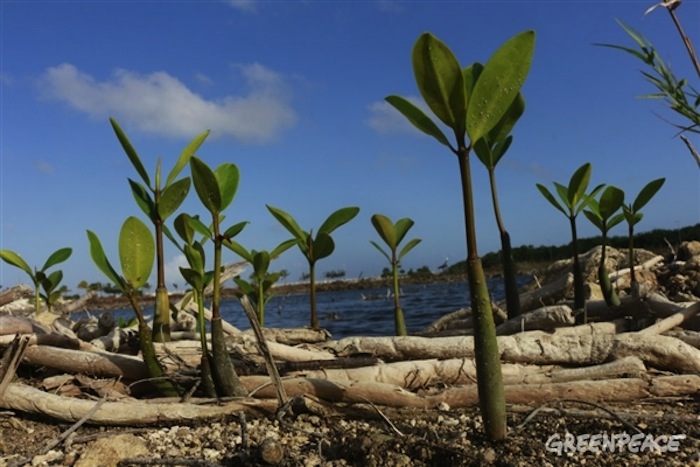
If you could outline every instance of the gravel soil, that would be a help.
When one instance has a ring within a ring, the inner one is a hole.
[[[44,448],[72,426],[22,414],[5,413],[0,418],[0,465],[121,465],[243,466],[247,465],[318,466],[530,466],[541,465],[700,466],[700,398],[653,401],[595,406],[567,401],[540,407],[509,407],[508,416],[509,433],[506,441],[495,443],[484,439],[479,409],[421,411],[367,406],[320,406],[301,401],[283,417],[234,416],[191,425],[126,428],[82,426],[55,447],[48,450]],[[620,442],[617,447],[604,446],[601,440],[613,438]],[[123,449],[112,462],[110,451]]]

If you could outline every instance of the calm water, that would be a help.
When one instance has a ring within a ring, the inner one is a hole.
[[[387,288],[378,289],[326,292],[317,292],[317,307],[321,326],[329,331],[335,339],[351,336],[371,336],[394,335],[393,300],[386,298]],[[402,286],[401,302],[408,332],[412,333],[420,331],[443,315],[469,305],[468,289],[465,282],[438,283]],[[274,296],[267,304],[265,310],[265,326],[276,328],[304,327],[309,325],[310,313],[309,295],[305,293]],[[241,307],[237,300],[223,300],[221,306],[222,317],[236,327],[244,330],[250,327]],[[489,281],[489,289],[495,301],[503,299],[503,286],[499,278]],[[126,309],[115,311],[115,316],[127,318],[133,317],[133,311]],[[153,307],[143,309],[145,313],[153,316]],[[528,282],[530,277],[520,277],[521,284]],[[362,294],[375,299],[363,301]]]

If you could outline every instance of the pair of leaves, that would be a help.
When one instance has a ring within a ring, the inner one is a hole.
[[[207,210],[216,216],[223,211],[230,205],[234,198],[237,191],[240,178],[240,174],[236,165],[232,163],[224,163],[212,171],[207,164],[197,157],[190,158],[190,164],[193,182],[197,193],[200,200]]]
[[[349,207],[341,208],[335,211],[326,219],[318,230],[315,239],[312,234],[312,231],[308,233],[303,230],[292,216],[286,212],[278,208],[268,205],[266,205],[271,214],[277,219],[284,228],[292,234],[293,239],[309,262],[313,263],[318,260],[327,257],[334,251],[335,245],[333,240],[330,234],[338,228],[355,218],[359,212],[359,207]]]
[[[536,186],[543,196],[558,210],[568,217],[573,218],[577,216],[580,211],[584,209],[603,187],[605,185],[599,185],[588,194],[586,193],[590,180],[592,169],[591,163],[585,163],[574,172],[567,187],[554,181],[555,190],[561,202],[558,201],[546,187],[538,183]]]
[[[635,199],[634,202],[628,205],[623,205],[623,214],[630,227],[636,224],[643,218],[643,214],[640,211],[653,197],[658,192],[665,182],[665,178],[661,178],[652,181],[645,185]]]
[[[49,268],[65,261],[72,255],[72,248],[65,247],[67,248],[61,248],[52,253],[46,261],[41,269],[35,273],[32,269],[20,255],[10,250],[0,250],[0,259],[26,272],[31,277],[33,282],[36,284],[40,283],[42,279],[37,276],[41,273],[43,273]]]
[[[624,220],[624,216],[620,213],[616,215],[622,207],[624,203],[624,192],[620,189],[614,186],[608,186],[602,192],[599,200],[591,199],[588,204],[588,209],[584,210],[584,214],[603,234]]]
[[[422,240],[417,238],[409,241],[396,256],[396,252],[399,245],[403,240],[407,233],[414,224],[414,221],[409,218],[403,218],[394,223],[386,216],[379,214],[374,214],[371,219],[372,224],[379,235],[389,248],[392,255],[390,255],[382,249],[380,245],[373,241],[369,242],[384,255],[391,264],[394,264],[394,258],[397,263]]]
[[[260,251],[252,250],[249,251],[237,242],[230,240],[224,241],[224,245],[252,265],[253,269],[253,276],[258,282],[262,282],[268,275],[268,271],[271,260],[275,259],[285,251],[297,244],[297,239],[291,239],[281,243],[270,252],[264,250]]]
[[[131,216],[123,223],[119,237],[119,257],[123,275],[118,274],[107,258],[101,243],[96,234],[88,229],[87,234],[90,245],[90,253],[93,261],[104,275],[109,279],[121,290],[126,293],[141,287],[147,282],[152,270],[155,256],[155,244],[152,234],[146,225],[136,217]]]
[[[511,38],[494,53],[485,65],[475,64],[463,70],[455,56],[445,44],[430,33],[425,33],[420,36],[413,49],[412,58],[415,78],[421,95],[430,109],[442,122],[453,130],[458,146],[463,144],[465,130],[473,145],[492,131],[509,111],[521,88],[528,73],[534,50],[535,31],[526,31]],[[387,96],[386,101],[400,112],[417,128],[455,151],[442,131],[423,111],[406,99],[399,96]]]

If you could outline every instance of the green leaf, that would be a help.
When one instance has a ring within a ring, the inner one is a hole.
[[[119,253],[123,276],[126,281],[133,289],[137,289],[143,286],[148,280],[153,266],[155,254],[155,245],[153,237],[148,227],[136,217],[130,216],[124,223],[121,229],[119,239]]]
[[[65,261],[71,256],[72,252],[72,248],[61,248],[54,252],[50,256],[45,263],[41,270],[45,271],[50,267]]]
[[[457,133],[464,134],[467,103],[463,75],[459,63],[452,52],[445,44],[430,33],[424,33],[419,38],[413,48],[412,59],[415,78],[420,92],[427,105],[438,118]]]
[[[334,241],[327,233],[323,232],[319,232],[316,237],[313,241],[313,260],[316,261],[329,256],[334,251],[335,247]]]
[[[609,231],[611,229],[622,222],[625,218],[626,217],[622,214],[624,213],[619,213],[608,220],[607,226]]]
[[[132,164],[146,185],[150,187],[151,185],[149,176],[144,167],[136,151],[123,131],[114,118],[110,118],[110,122],[117,137]]]
[[[186,213],[180,213],[175,219],[173,223],[176,231],[182,240],[188,245],[192,244],[194,240],[194,230],[190,222],[191,216]]]
[[[637,212],[650,201],[653,196],[658,192],[665,182],[665,178],[659,178],[648,183],[640,192],[635,199],[632,206],[633,211]]]
[[[205,163],[196,157],[191,157],[190,162],[193,184],[200,200],[205,207],[210,213],[215,214],[221,212],[222,202],[222,197],[217,179],[214,173]]]
[[[360,209],[357,207],[346,207],[337,210],[328,217],[321,226],[317,232],[322,233],[330,234],[339,227],[349,222],[359,213]]]
[[[161,221],[165,221],[182,203],[186,198],[190,188],[190,178],[183,178],[171,184],[165,188],[161,195],[158,207],[158,213]]]
[[[258,280],[262,281],[269,267],[270,259],[270,254],[266,251],[261,251],[256,253],[253,257],[252,266],[253,264],[254,273]]]
[[[376,214],[371,217],[371,222],[377,232],[391,250],[394,251],[398,245],[399,241],[397,238],[396,228],[389,218],[381,214]]]
[[[232,240],[224,240],[222,244],[242,258],[252,264],[253,260],[253,257],[251,253],[241,245],[239,243]]]
[[[385,100],[403,115],[418,129],[428,135],[432,136],[445,146],[452,148],[447,138],[437,125],[419,108],[405,98],[396,95],[386,96]]]
[[[621,208],[624,202],[624,192],[618,188],[613,186],[608,186],[602,193],[598,204],[600,217],[605,220],[609,219],[612,216]]]
[[[409,218],[402,218],[397,221],[394,225],[394,229],[396,237],[396,245],[393,247],[396,248],[401,243],[407,233],[414,224],[414,221]]]
[[[524,112],[525,108],[525,101],[521,93],[518,93],[515,99],[496,125],[488,134],[488,141],[492,144],[496,143],[506,138],[511,132],[517,122]]]
[[[566,198],[569,204],[569,207],[573,208],[577,206],[580,201],[583,197],[587,188],[591,177],[592,167],[590,163],[585,163],[575,171],[570,180],[567,191],[567,196]]]
[[[224,163],[215,169],[214,174],[218,183],[221,196],[221,203],[219,209],[220,212],[227,208],[232,202],[237,190],[239,184],[240,174],[236,165],[232,163]]]
[[[58,270],[53,272],[42,281],[42,286],[46,293],[49,294],[58,286],[63,279],[63,272],[60,270]]]
[[[483,64],[476,62],[471,65],[463,69],[462,72],[464,80],[466,96],[467,96],[467,104],[471,97],[474,87],[480,75],[484,68]]]
[[[302,242],[306,242],[308,234],[304,232],[292,216],[284,211],[278,208],[269,205],[265,205],[270,212],[280,223],[286,229],[298,240]]]
[[[541,193],[545,198],[548,201],[558,210],[562,212],[563,214],[567,216],[569,215],[563,207],[559,203],[550,192],[546,187],[538,183],[537,182],[536,186]]]
[[[230,227],[224,232],[223,236],[228,239],[234,238],[236,236],[242,231],[249,222],[245,221],[242,221]]]
[[[195,270],[203,273],[205,269],[205,256],[204,251],[202,246],[199,242],[195,242],[191,245],[185,245],[185,248],[183,250],[189,264],[191,268]]]
[[[188,222],[191,227],[198,233],[203,236],[207,238],[213,238],[213,233],[210,228],[201,221],[198,216],[188,217]]]
[[[10,250],[0,250],[0,258],[4,261],[10,264],[23,270],[32,277],[32,280],[34,280],[34,272],[30,266],[16,253]]]
[[[593,210],[584,210],[583,213],[589,220],[590,222],[596,226],[599,230],[603,231],[604,229],[604,223],[603,221],[597,212]]]
[[[125,285],[123,280],[112,266],[108,260],[98,237],[91,231],[87,229],[87,234],[90,246],[90,253],[93,261],[101,272],[119,288],[123,293],[125,290]]]
[[[375,242],[370,240],[370,242],[376,249],[380,251],[388,261],[391,262],[391,258],[387,252],[385,252],[383,248]]]
[[[467,111],[467,132],[471,141],[475,142],[488,134],[497,124],[512,104],[519,92],[528,74],[534,50],[535,36],[534,31],[526,31],[515,36],[502,45],[489,59],[474,86],[473,92],[469,99],[469,105]]]
[[[185,147],[172,170],[170,172],[166,181],[166,189],[189,162],[192,157],[203,143],[210,133],[210,131],[206,130],[197,136]]]
[[[188,268],[179,267],[181,274],[186,281],[196,290],[202,290],[204,287],[203,276],[201,272],[197,270]]]
[[[139,208],[145,213],[147,217],[153,221],[157,220],[156,219],[155,205],[149,191],[141,184],[131,179],[127,179],[131,187],[132,194]]]
[[[276,247],[270,254],[271,259],[274,259],[280,256],[282,253],[298,243],[297,239],[290,239],[283,242]]]
[[[421,239],[417,238],[410,240],[401,250],[399,254],[397,259],[399,260],[402,258],[417,245],[422,241]]]

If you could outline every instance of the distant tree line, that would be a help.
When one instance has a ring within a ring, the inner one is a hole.
[[[700,223],[678,229],[657,229],[634,235],[635,248],[645,249],[658,254],[669,253],[669,242],[675,249],[683,241],[700,240]],[[513,255],[516,263],[541,262],[551,262],[571,257],[571,243],[557,246],[541,246],[525,245],[513,248]],[[488,269],[500,266],[502,253],[500,251],[486,253],[481,259],[484,268]],[[601,236],[579,239],[579,251],[585,252],[601,244]],[[617,236],[608,238],[608,245],[614,248],[626,248],[628,244],[628,236]],[[444,274],[452,275],[466,273],[466,261],[462,261],[449,266]]]

